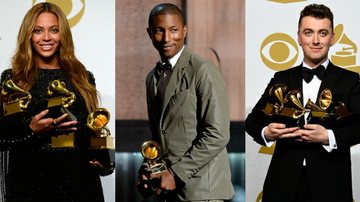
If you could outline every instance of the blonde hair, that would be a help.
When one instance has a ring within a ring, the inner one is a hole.
[[[28,11],[23,20],[18,34],[16,52],[12,59],[12,65],[13,79],[16,84],[25,90],[29,90],[33,84],[38,70],[38,66],[35,57],[35,53],[32,47],[31,40],[37,17],[42,13],[48,12],[54,14],[57,18],[59,22],[60,32],[60,47],[56,54],[58,54],[61,68],[65,70],[67,76],[85,100],[88,111],[92,111],[98,107],[98,98],[95,86],[89,83],[88,77],[88,73],[85,67],[76,57],[74,51],[74,45],[70,28],[66,16],[59,7],[51,3],[39,3],[34,6]]]

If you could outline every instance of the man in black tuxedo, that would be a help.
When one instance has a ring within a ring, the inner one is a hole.
[[[293,68],[275,73],[262,96],[246,119],[246,132],[253,137],[256,142],[262,145],[269,146],[276,142],[275,151],[272,158],[264,184],[262,202],[302,202],[306,201],[317,202],[352,202],[352,189],[350,147],[360,142],[360,90],[359,75],[334,65],[328,58],[328,52],[334,42],[333,15],[330,9],[324,5],[312,4],[305,7],[301,12],[298,24],[298,43],[302,48],[304,55],[303,63]],[[319,97],[322,91],[326,89],[332,93],[332,104],[342,102],[352,114],[351,118],[345,118],[334,120],[331,124],[320,121],[312,122],[316,119],[306,119],[307,113],[298,121],[284,116],[278,119],[279,115],[268,116],[263,110],[267,103],[271,102],[272,98],[269,94],[270,89],[277,84],[283,84],[287,86],[287,91],[298,89],[303,94],[299,101],[304,105],[309,98],[319,104]],[[302,121],[306,123],[300,125]]]

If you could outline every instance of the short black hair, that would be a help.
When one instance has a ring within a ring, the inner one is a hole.
[[[333,23],[333,19],[334,17],[332,11],[326,6],[322,4],[311,4],[309,5],[308,5],[301,11],[299,20],[298,24],[298,28],[300,28],[301,21],[303,17],[309,16],[314,17],[319,19],[323,19],[327,18],[330,19],[332,31],[334,27]]]
[[[153,24],[153,17],[159,15],[161,15],[170,14],[179,16],[182,24],[184,26],[186,25],[186,21],[183,13],[181,9],[177,6],[173,4],[169,3],[163,3],[155,6],[151,11],[149,15],[148,22],[149,29]]]

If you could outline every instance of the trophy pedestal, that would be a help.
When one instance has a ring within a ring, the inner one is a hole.
[[[74,132],[71,132],[71,133],[59,135],[54,137],[51,137],[51,147],[54,148],[74,148],[75,146],[75,137]]]
[[[52,98],[48,100],[48,104],[47,108],[49,109],[48,116],[48,117],[55,118],[56,118],[62,115],[63,113],[61,112],[62,104],[62,98],[60,97],[55,97],[57,98]]]
[[[90,148],[88,153],[90,161],[91,160],[95,160],[99,162],[102,166],[102,167],[97,169],[99,169],[99,175],[102,176],[111,175],[109,174],[113,173],[115,166],[115,150],[113,149],[105,149],[107,148],[98,149]]]
[[[156,163],[155,165],[151,165],[147,168],[145,170],[153,174],[155,174],[163,172],[163,171],[167,170],[166,164],[163,162],[159,162],[161,163]]]
[[[113,149],[113,138],[109,136],[103,137],[92,136],[91,138],[90,136],[90,149]]]
[[[21,110],[19,101],[15,102],[9,103],[3,103],[3,104],[4,109],[3,107],[4,116],[6,116],[10,115],[20,112],[22,112],[22,110]]]
[[[48,108],[56,106],[61,106],[62,104],[62,97],[54,97],[56,98],[52,98],[48,100]]]

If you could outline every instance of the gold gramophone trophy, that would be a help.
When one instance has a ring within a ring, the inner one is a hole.
[[[300,119],[302,118],[307,110],[302,106],[301,101],[301,92],[298,90],[290,90],[286,92],[288,88],[285,84],[276,84],[270,88],[269,93],[271,100],[270,102],[267,102],[265,107],[262,111],[267,115],[273,117],[273,121],[280,122],[290,125],[299,124]]]
[[[23,112],[25,112],[30,102],[32,97],[30,93],[22,89],[15,84],[12,80],[13,79],[7,79],[2,83],[1,92],[0,96],[3,113],[3,116],[7,116],[18,113]]]
[[[95,132],[95,136],[91,136],[90,141],[90,148],[93,149],[114,149],[113,144],[113,139],[111,136],[110,130],[106,127],[110,119],[110,114],[108,110],[104,108],[97,108],[97,109],[89,114],[87,120],[87,125],[91,130]]]
[[[90,152],[89,152],[92,159],[96,159],[103,167],[103,175],[111,174],[114,169],[115,155],[114,142],[109,129],[106,126],[110,119],[110,113],[107,109],[103,108],[98,108],[92,112],[88,115],[87,122],[87,126],[96,134],[90,137]]]
[[[0,89],[0,125],[1,131],[3,138],[10,142],[24,134],[17,133],[23,127],[25,120],[27,116],[27,109],[32,97],[30,93],[22,89],[15,84],[11,78],[8,78],[1,84]]]
[[[347,117],[349,117],[354,114],[348,110],[344,103],[340,102],[332,102],[332,94],[329,89],[325,89],[320,93],[319,97],[318,104],[316,104],[309,99],[304,108],[301,102],[301,92],[298,90],[289,90],[284,97],[284,95],[287,89],[287,86],[283,84],[276,84],[269,90],[270,102],[266,103],[265,107],[262,111],[267,115],[273,117],[272,121],[284,123],[290,126],[294,125],[294,123],[301,127],[306,122],[302,122],[303,116],[306,114],[310,114],[306,117],[307,119],[307,123],[320,124],[327,127],[331,127],[337,125]]]
[[[309,116],[308,118],[308,122],[315,123],[321,123],[325,125],[331,126],[338,123],[338,121],[342,120],[344,118],[351,116],[353,113],[349,111],[348,110],[344,103],[340,102],[333,102],[332,99],[332,94],[330,90],[328,89],[324,89],[320,94],[319,96],[318,105],[317,105],[309,99],[306,104],[305,108],[311,111]]]
[[[153,141],[147,141],[143,143],[141,147],[141,153],[145,160],[147,164],[145,170],[150,173],[159,173],[164,171],[168,169],[167,168],[164,158],[164,154],[160,146],[157,142]]]
[[[48,94],[50,98],[48,101],[48,106],[46,106],[50,109],[52,108],[59,109],[52,112],[53,113],[55,113],[55,116],[60,116],[64,113],[64,109],[65,109],[72,105],[76,98],[75,94],[67,89],[65,83],[59,80],[53,80],[49,85],[48,90]]]
[[[67,113],[68,115],[67,120],[76,120],[76,117],[67,109],[75,100],[75,94],[67,89],[65,83],[59,80],[54,80],[49,84],[48,91],[49,98],[48,102],[49,116],[55,118]],[[65,134],[60,134],[56,136],[51,137],[51,147],[54,148],[75,147],[75,136],[74,132],[68,132]]]

